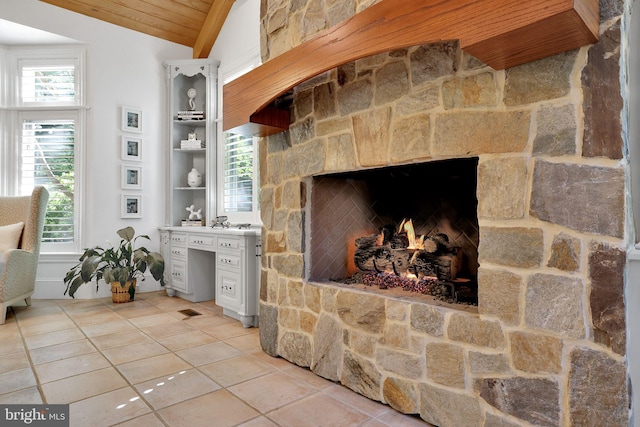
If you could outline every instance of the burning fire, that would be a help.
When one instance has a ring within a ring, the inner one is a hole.
[[[407,249],[424,249],[424,244],[425,236],[423,235],[416,240],[415,232],[411,218],[408,220],[404,219],[403,220],[398,229],[398,234],[400,234],[404,231],[408,239],[408,245]]]

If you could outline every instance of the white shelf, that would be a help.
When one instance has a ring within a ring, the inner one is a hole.
[[[215,187],[215,154],[216,122],[207,118],[216,116],[215,102],[217,98],[217,73],[219,62],[207,59],[170,61],[166,63],[168,98],[166,121],[169,139],[167,143],[168,154],[166,190],[167,194],[167,204],[165,214],[165,226],[180,226],[186,207],[193,206],[200,211],[207,224],[215,215],[215,199],[212,191]],[[197,140],[206,141],[204,148],[181,148],[181,141],[187,140],[190,133],[197,133]],[[187,186],[188,173],[195,168],[203,177],[202,185],[198,187]],[[178,112],[192,110],[204,112],[204,119],[178,119]],[[195,98],[191,99],[188,94],[192,88],[196,91]]]

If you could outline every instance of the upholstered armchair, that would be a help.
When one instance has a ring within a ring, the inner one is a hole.
[[[23,300],[29,305],[34,289],[46,209],[49,195],[45,187],[35,187],[31,196],[0,197],[0,301],[1,307],[0,324],[4,324],[8,307]]]

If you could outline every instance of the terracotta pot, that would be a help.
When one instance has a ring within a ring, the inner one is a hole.
[[[112,303],[124,303],[129,302],[134,300],[135,291],[136,287],[136,279],[131,279],[133,280],[125,282],[124,286],[121,285],[120,282],[111,282],[112,298]]]

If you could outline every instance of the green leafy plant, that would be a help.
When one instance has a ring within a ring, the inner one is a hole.
[[[147,235],[135,236],[135,230],[130,226],[116,231],[121,239],[119,246],[105,249],[99,246],[91,248],[86,248],[78,263],[66,273],[64,280],[66,287],[64,294],[68,294],[73,298],[78,288],[84,284],[96,279],[96,290],[101,278],[107,283],[119,282],[123,288],[128,281],[138,278],[145,279],[144,274],[148,269],[154,279],[164,286],[164,260],[161,253],[149,251],[146,247],[135,247],[136,240],[140,238],[150,240]],[[132,301],[136,289],[131,287],[130,292]]]

